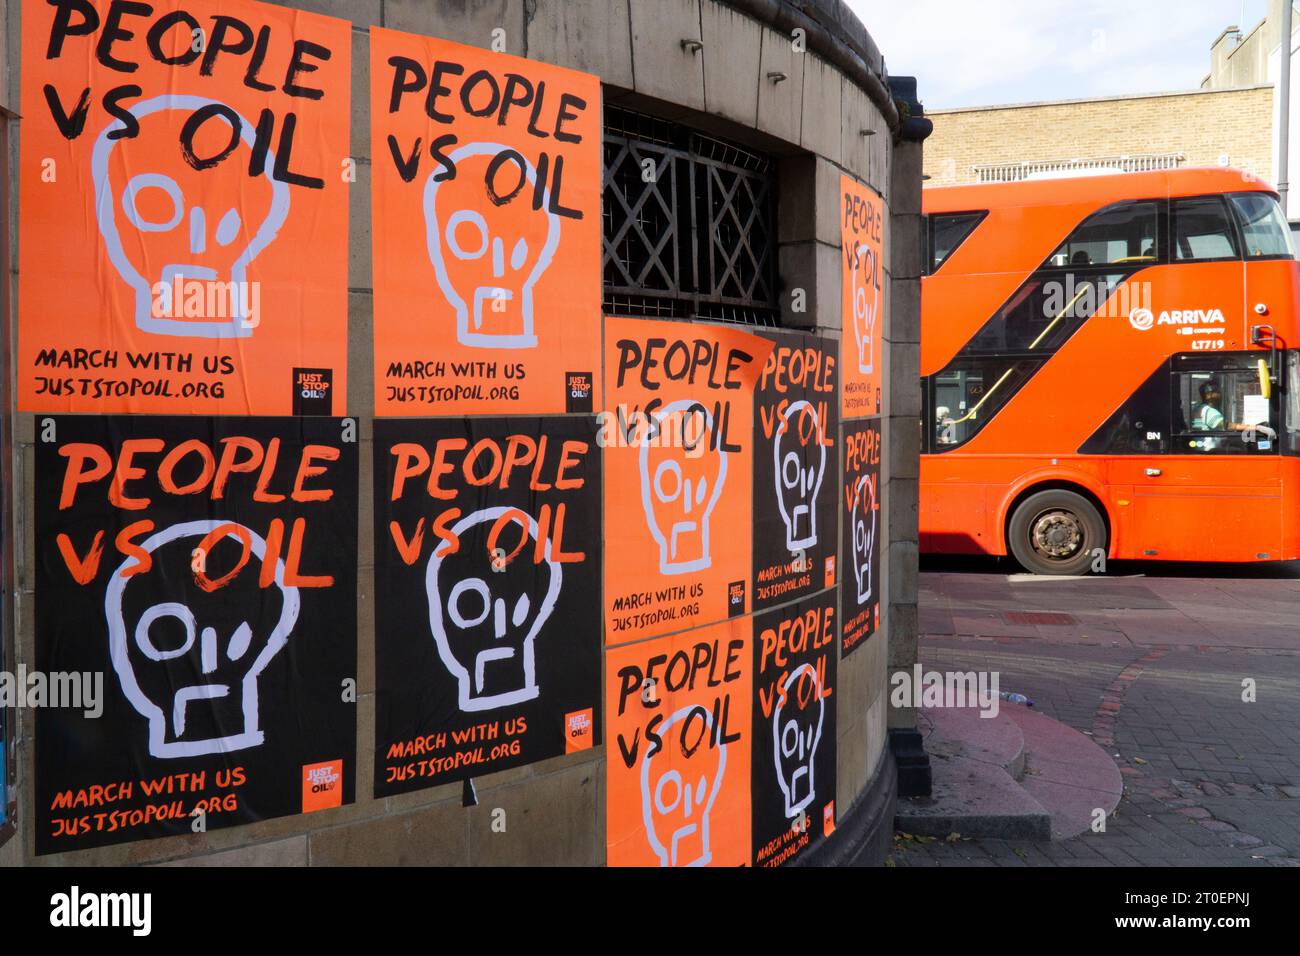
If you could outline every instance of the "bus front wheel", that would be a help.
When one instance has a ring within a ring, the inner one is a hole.
[[[1084,573],[1091,567],[1099,551],[1104,556],[1107,547],[1105,523],[1096,507],[1082,496],[1065,490],[1048,490],[1031,495],[1016,508],[1008,527],[1009,546],[1014,557],[1029,572],[1048,575],[1075,575]]]

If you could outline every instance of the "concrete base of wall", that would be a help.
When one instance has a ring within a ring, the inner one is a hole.
[[[796,861],[795,866],[830,867],[859,866],[863,867],[880,866],[891,852],[897,799],[898,771],[892,754],[887,749],[878,764],[875,775],[861,793],[858,800],[840,820],[833,835]]]

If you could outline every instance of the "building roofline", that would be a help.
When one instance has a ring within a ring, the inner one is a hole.
[[[1246,45],[1247,41],[1257,33],[1261,32],[1267,23],[1267,16],[1258,22],[1249,31],[1241,31],[1241,41],[1228,53],[1229,59],[1242,47]]]
[[[950,114],[1022,109],[1134,100],[1200,95],[1218,95],[1274,88],[1272,84],[1257,84],[1248,86],[1206,89],[1195,89],[1068,99],[950,108],[927,108],[926,115],[931,116]]]
[[[1211,50],[1217,47],[1224,38],[1230,35],[1236,35],[1242,38],[1242,30],[1236,25],[1230,25],[1224,29],[1211,45]]]

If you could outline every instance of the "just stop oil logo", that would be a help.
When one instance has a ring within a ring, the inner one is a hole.
[[[293,373],[293,414],[297,416],[312,415],[327,416],[332,414],[332,406],[333,370],[320,368],[294,368]]]
[[[565,376],[566,394],[566,413],[590,413],[593,409],[594,375],[590,372],[567,372]]]
[[[728,589],[728,618],[742,617],[745,612],[746,598],[746,582],[742,580],[730,583]]]
[[[343,764],[342,759],[314,764],[304,765],[302,780],[302,809],[304,813],[342,806],[343,789],[342,784]]]
[[[593,746],[594,726],[592,707],[583,710],[570,713],[565,716],[565,731],[566,753],[571,753],[589,749]]]

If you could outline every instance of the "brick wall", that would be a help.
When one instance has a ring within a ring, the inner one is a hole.
[[[976,183],[974,165],[985,164],[1092,159],[1115,156],[1183,152],[1183,166],[1217,165],[1225,153],[1231,166],[1248,170],[1270,181],[1272,174],[1273,87],[1269,86],[989,108],[926,112],[934,120],[935,131],[926,144],[923,169],[930,177],[927,186]]]

